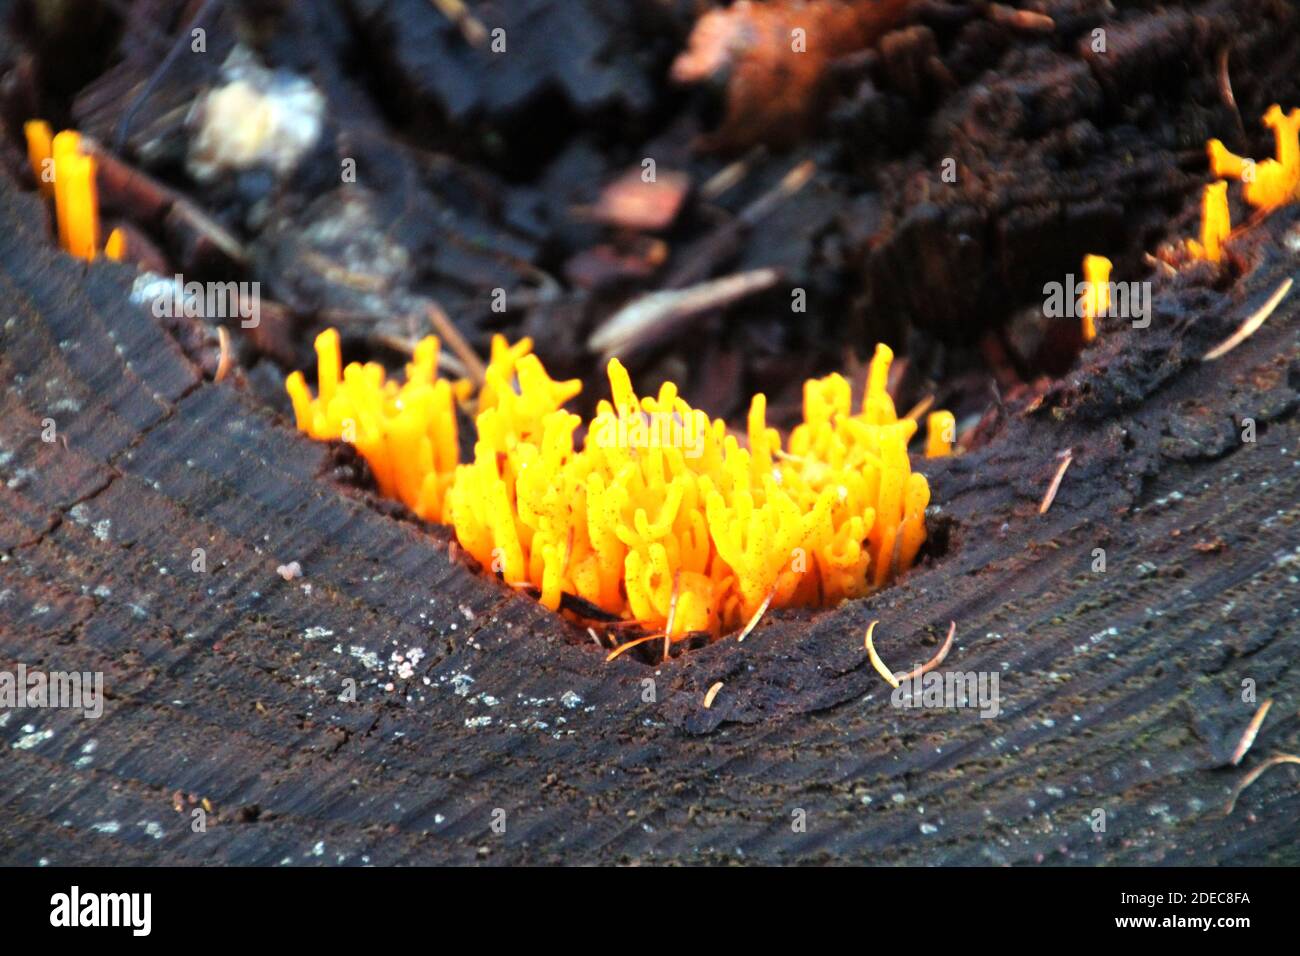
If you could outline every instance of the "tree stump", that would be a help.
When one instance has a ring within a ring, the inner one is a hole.
[[[1297,744],[1298,402],[1297,297],[1288,297],[1259,331],[1217,363],[1198,360],[1293,272],[1297,215],[1279,214],[1259,228],[1259,265],[1226,292],[1160,287],[1151,329],[1109,329],[1081,367],[1032,411],[1011,408],[985,449],[929,467],[940,507],[932,558],[893,587],[825,613],[770,613],[743,645],[728,639],[659,666],[605,656],[570,625],[463,564],[445,532],[396,519],[330,477],[330,455],[229,384],[208,381],[145,309],[129,302],[129,272],[111,263],[87,267],[47,246],[32,197],[0,185],[0,279],[4,287],[0,402],[0,658],[6,666],[104,672],[108,701],[99,720],[62,710],[4,712],[0,857],[11,863],[346,863],[522,862],[1295,863],[1298,789],[1287,767],[1260,778],[1225,820],[1224,805],[1246,767]],[[899,670],[931,657],[951,620],[958,636],[943,668],[999,674],[1002,713],[897,709],[863,649],[863,628],[874,618],[879,652]],[[1240,770],[1225,766],[1254,709],[1241,695],[1247,678],[1276,705]],[[1038,506],[1067,446],[1074,458],[1046,515]],[[193,808],[207,805],[207,832],[193,832]],[[1255,419],[1257,441],[1240,441],[1241,419]],[[276,568],[294,559],[304,575],[285,581]],[[708,710],[702,698],[717,680],[725,684]],[[50,418],[58,440],[41,440]]]

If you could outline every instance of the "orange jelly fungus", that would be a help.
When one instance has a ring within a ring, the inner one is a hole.
[[[545,606],[557,610],[565,592],[678,641],[694,631],[716,635],[740,627],[764,606],[822,605],[865,594],[912,564],[926,537],[924,515],[930,496],[927,480],[911,471],[907,446],[918,426],[898,416],[885,386],[893,352],[877,346],[861,408],[852,413],[849,382],[837,373],[805,383],[803,417],[786,442],[765,422],[766,397],[756,394],[749,410],[746,443],[729,433],[725,423],[689,406],[670,381],[654,396],[637,396],[625,368],[615,359],[607,365],[612,398],[600,401],[579,448],[574,442],[583,420],[561,407],[580,391],[580,382],[551,380],[526,339],[512,346],[496,337],[478,403],[474,459],[458,465],[453,386],[434,377],[439,341],[431,336],[418,344],[404,384],[388,381],[379,365],[352,363],[341,370],[338,334],[331,329],[317,338],[319,393],[313,398],[301,372],[287,381],[299,428],[316,439],[349,439],[370,464],[384,494],[400,498],[422,517],[451,525],[464,549],[510,584],[536,587]]]
[[[1082,329],[1084,342],[1092,342],[1096,336],[1095,318],[1106,313],[1110,306],[1110,290],[1109,285],[1112,262],[1107,258],[1095,255],[1086,255],[1083,261],[1083,270],[1087,285],[1081,295]]]
[[[48,122],[33,120],[24,124],[29,160],[42,193],[54,199],[58,236],[61,247],[71,254],[90,262],[96,257],[99,247],[99,212],[96,185],[96,163],[94,157],[82,152],[80,134],[69,129],[52,136]],[[124,236],[115,229],[106,252],[110,258],[120,259],[125,250]]]

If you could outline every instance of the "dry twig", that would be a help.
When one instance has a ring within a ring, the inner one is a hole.
[[[1220,358],[1238,346],[1262,326],[1289,292],[1293,284],[1293,280],[1288,278],[1283,281],[1264,305],[1247,319],[1236,332],[1205,355],[1202,361],[1210,361]]]
[[[1252,745],[1265,718],[1272,705],[1272,699],[1266,699],[1258,708],[1238,743],[1231,760],[1233,766],[1239,765],[1241,761]]]
[[[716,681],[709,689],[704,699],[703,703],[704,709],[709,709],[718,693],[724,685],[724,681]]]
[[[1285,763],[1290,763],[1300,765],[1300,756],[1282,753],[1274,755],[1248,773],[1234,790],[1230,799],[1225,807],[1224,816],[1231,815],[1242,792],[1256,781],[1265,772],[1275,766]]]
[[[586,345],[591,351],[601,353],[604,360],[625,355],[643,345],[664,337],[687,320],[704,312],[727,305],[739,299],[770,288],[779,280],[779,274],[776,269],[763,268],[701,283],[685,289],[659,291],[642,296],[621,309],[605,322],[590,337]]]
[[[1039,507],[1039,514],[1045,514],[1050,508],[1057,494],[1065,473],[1072,461],[1072,449],[1067,449],[1058,456],[1063,459],[1055,474],[1053,479]]]
[[[434,328],[464,365],[471,380],[477,388],[481,388],[485,380],[486,369],[482,361],[466,341],[440,306],[432,302],[427,305],[427,313]]]

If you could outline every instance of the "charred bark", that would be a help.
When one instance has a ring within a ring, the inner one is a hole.
[[[446,533],[393,519],[330,477],[331,457],[231,385],[209,382],[143,308],[128,303],[128,270],[105,263],[88,268],[47,247],[33,198],[0,186],[0,272],[5,304],[1,358],[0,659],[7,668],[104,671],[109,701],[98,721],[62,711],[7,711],[0,776],[0,858],[10,862],[348,863],[621,861],[1120,862],[1296,862],[1297,786],[1289,768],[1262,777],[1226,819],[1222,807],[1243,771],[1224,767],[1254,708],[1241,699],[1246,678],[1276,704],[1244,766],[1298,744],[1296,648],[1298,299],[1290,297],[1253,337],[1215,364],[1197,361],[1294,269],[1295,214],[1276,216],[1258,231],[1258,266],[1228,292],[1162,286],[1152,329],[1109,328],[1087,363],[1033,409],[1009,407],[986,448],[930,468],[940,509],[927,564],[877,596],[816,615],[771,614],[742,646],[726,640],[655,668],[624,658],[611,664],[571,626],[450,557]],[[943,669],[999,673],[1002,715],[986,721],[970,710],[897,710],[861,647],[864,625],[877,617],[880,652],[899,669],[931,656],[951,619],[958,637]],[[1050,511],[1037,510],[1064,447],[1075,456]],[[206,833],[191,832],[192,809],[211,804]],[[424,652],[406,679],[390,656]],[[276,567],[297,559],[304,577],[286,582]],[[1255,419],[1258,441],[1240,441],[1240,419]],[[707,711],[702,697],[719,679],[725,685]],[[791,830],[796,809],[807,811],[807,832]],[[1104,834],[1089,826],[1095,809],[1107,812]],[[503,835],[490,828],[496,807],[507,814]],[[1092,571],[1096,547],[1106,549],[1106,572]],[[55,421],[57,441],[41,440],[46,418]]]

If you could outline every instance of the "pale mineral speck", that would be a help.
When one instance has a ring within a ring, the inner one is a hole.
[[[159,823],[152,821],[142,821],[137,825],[143,828],[148,836],[156,840],[160,840],[166,835]]]
[[[25,734],[12,744],[12,749],[23,750],[30,750],[54,736],[54,731],[47,729],[38,731],[30,724],[23,727]]]
[[[469,674],[459,673],[450,678],[455,692],[458,696],[467,696],[469,691],[469,686],[474,683],[474,680]]]

